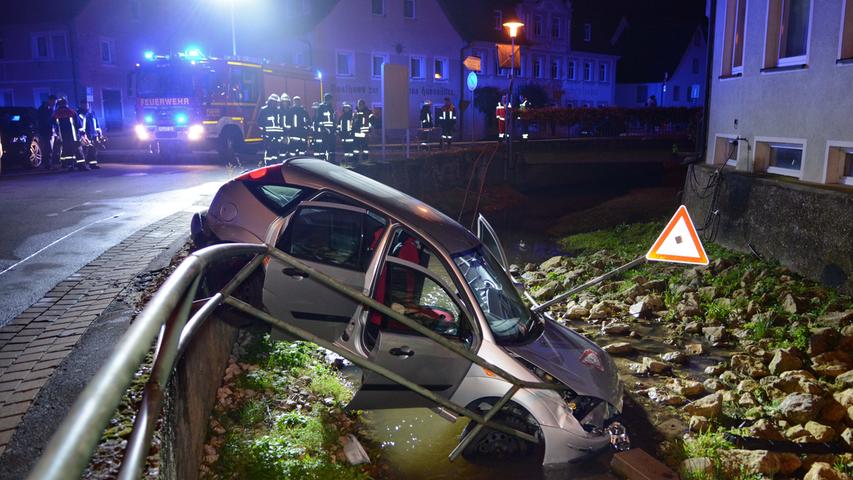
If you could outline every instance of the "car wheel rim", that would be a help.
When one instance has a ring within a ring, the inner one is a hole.
[[[30,154],[29,158],[31,166],[34,168],[41,166],[42,160],[42,155],[39,146],[34,142],[30,144]]]

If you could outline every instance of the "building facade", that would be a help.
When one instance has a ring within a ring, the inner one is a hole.
[[[722,0],[717,3],[710,113],[707,162],[744,171],[792,177],[804,182],[853,186],[853,117],[850,113],[853,102],[850,91],[853,81],[853,0]]]

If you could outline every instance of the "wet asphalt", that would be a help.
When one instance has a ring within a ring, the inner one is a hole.
[[[6,172],[0,179],[0,308],[0,327],[38,300],[55,285],[139,229],[179,211],[196,211],[208,205],[218,187],[227,179],[228,171],[222,166],[197,164],[191,165],[112,163],[103,163],[100,170],[65,172],[28,171]],[[129,159],[115,158],[118,163]]]

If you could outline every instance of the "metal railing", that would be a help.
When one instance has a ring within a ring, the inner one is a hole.
[[[538,437],[494,421],[494,417],[521,388],[563,390],[564,386],[552,383],[524,381],[425,327],[420,323],[310,267],[282,251],[270,246],[253,244],[229,244],[209,247],[191,254],[163,284],[118,343],[113,354],[85,388],[54,435],[28,478],[35,480],[67,478],[78,478],[88,464],[91,456],[137,370],[156,339],[156,348],[150,377],[146,385],[118,477],[123,480],[137,479],[143,469],[169,380],[176,364],[200,327],[219,306],[226,304],[301,339],[309,341],[338,354],[360,367],[374,372],[419,394],[437,404],[477,423],[461,440],[449,455],[450,460],[457,458],[483,427],[488,427],[538,444]],[[233,296],[234,291],[262,264],[265,257],[273,257],[305,274],[309,278],[424,335],[448,350],[491,372],[510,384],[508,391],[483,415],[455,403],[372,361],[274,317]],[[190,315],[200,281],[209,268],[222,260],[246,256],[253,256],[222,289],[207,300],[194,314]]]

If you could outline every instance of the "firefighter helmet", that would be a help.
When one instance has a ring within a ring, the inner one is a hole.
[[[267,102],[279,102],[280,100],[279,96],[278,95],[273,93],[268,98]]]
[[[286,93],[283,93],[280,97],[280,101],[283,102],[290,102],[291,100],[290,96]]]
[[[302,100],[300,96],[299,95],[295,95],[292,99],[294,102],[299,101],[301,101]]]
[[[343,102],[342,107],[344,109],[350,109],[351,111],[352,107],[351,104],[347,102]]]

